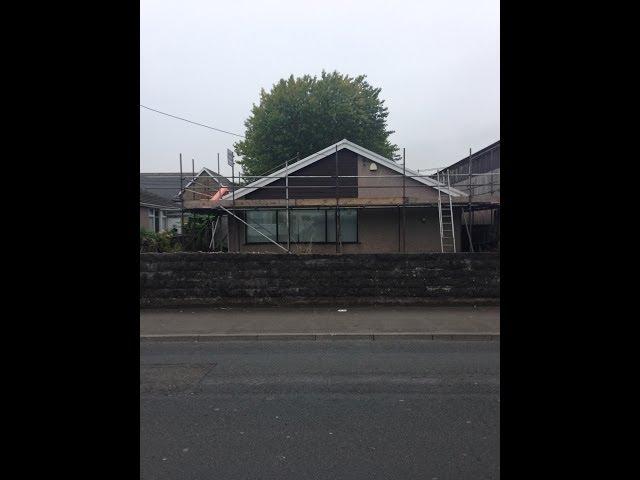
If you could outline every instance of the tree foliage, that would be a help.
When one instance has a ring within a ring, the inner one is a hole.
[[[388,158],[395,158],[398,147],[390,142],[388,138],[394,132],[387,130],[388,110],[379,96],[381,89],[372,87],[365,79],[365,75],[350,77],[337,72],[327,73],[323,71],[320,77],[306,75],[296,78],[292,75],[286,80],[282,78],[268,93],[262,88],[259,105],[254,105],[250,116],[245,122],[246,130],[245,139],[234,144],[235,151],[243,157],[238,163],[242,165],[245,175],[260,175],[298,155],[303,158],[345,138]]]

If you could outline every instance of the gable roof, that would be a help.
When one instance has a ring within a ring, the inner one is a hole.
[[[203,167],[195,176],[196,179],[202,175],[202,174],[206,174],[212,177],[220,186],[229,187],[232,183],[229,179],[206,167]],[[194,184],[195,179],[191,179],[185,186],[185,189],[189,187],[193,182]]]
[[[167,200],[178,200],[180,197],[180,172],[140,172],[140,188],[144,189],[154,194]],[[214,178],[220,184],[228,187],[231,183],[229,179],[208,168],[204,167],[200,171],[196,176],[197,177],[204,173]],[[183,178],[191,178],[186,185],[185,188],[193,183],[192,175],[183,171]]]
[[[140,194],[139,201],[140,205],[144,206],[148,206],[167,210],[170,209],[179,209],[176,205],[172,203],[172,201],[155,194],[141,187],[140,188]]]
[[[287,168],[283,168],[275,172],[264,178],[259,179],[242,188],[235,191],[235,199],[242,197],[279,179],[280,176],[286,173],[290,174],[326,157],[337,150],[348,149],[360,155],[375,161],[380,164],[401,174],[403,173],[403,167],[397,163],[378,154],[356,144],[346,139],[344,139],[299,161],[291,165]],[[414,180],[436,189],[453,197],[466,196],[465,193],[452,187],[448,188],[444,185],[436,180],[428,177],[419,177]],[[405,171],[407,176],[418,176],[420,174],[406,167]],[[226,200],[233,196],[230,192],[222,198]]]

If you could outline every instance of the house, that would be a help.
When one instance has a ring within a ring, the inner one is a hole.
[[[195,200],[184,203],[195,208],[217,208],[227,213],[229,233],[228,248],[232,252],[344,253],[441,252],[450,243],[451,251],[460,251],[462,206],[467,204],[468,199],[465,193],[412,170],[403,168],[403,164],[390,160],[345,139],[241,188],[232,187],[232,191],[219,200]]]
[[[185,200],[191,200],[210,196],[219,190],[221,186],[231,186],[230,180],[214,171],[208,168],[204,167],[197,174],[182,172],[182,182],[180,172],[140,172],[140,187],[150,192],[180,204],[181,190],[185,189]],[[199,196],[198,192],[204,194]]]
[[[140,190],[140,228],[149,231],[157,233],[163,231],[170,230],[175,227],[177,231],[180,226],[180,209],[173,204],[172,202],[141,187]]]
[[[154,195],[156,204],[160,202],[159,198],[163,200],[162,204],[166,207],[161,214],[166,216],[169,229],[175,227],[178,233],[182,233],[180,221],[181,217],[188,218],[193,212],[181,212],[183,201],[187,201],[210,197],[216,194],[223,187],[227,188],[232,184],[227,178],[210,169],[204,167],[196,175],[183,172],[181,180],[180,172],[140,172],[141,210],[143,189],[146,195]],[[141,212],[141,226],[143,225]]]
[[[468,198],[468,205],[464,212],[463,223],[469,227],[469,233],[463,236],[462,248],[464,252],[471,250],[469,243],[469,237],[471,237],[474,251],[491,250],[499,248],[500,232],[500,141],[497,141],[441,170],[432,178],[449,178],[452,186],[466,193]]]
[[[189,175],[185,180],[183,197],[185,201],[209,198],[223,188],[229,188],[232,182],[227,178],[210,169],[204,167],[195,176]],[[177,198],[180,199],[180,192],[178,192]]]

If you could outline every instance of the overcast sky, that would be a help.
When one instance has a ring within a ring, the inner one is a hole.
[[[499,2],[495,0],[325,0],[321,1],[291,0],[141,0],[140,101],[144,105],[242,135],[245,121],[262,88],[268,89],[281,78],[306,74],[319,75],[323,69],[352,75],[365,74],[370,84],[382,89],[380,96],[389,110],[388,125],[394,131],[390,141],[406,149],[407,167],[417,169],[446,166],[500,138],[499,93]],[[220,153],[222,175],[230,175],[225,153],[238,138],[172,119],[140,108],[140,171],[178,171],[178,153],[183,153],[184,170],[190,171],[193,157],[197,171],[203,166],[217,169],[216,153]]]

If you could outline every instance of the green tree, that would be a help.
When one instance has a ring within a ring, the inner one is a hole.
[[[268,93],[262,88],[259,105],[253,105],[251,115],[245,122],[245,139],[234,144],[235,151],[244,158],[238,161],[242,166],[245,175],[259,175],[298,155],[303,158],[345,138],[388,158],[396,158],[397,146],[390,143],[388,137],[395,132],[387,130],[388,109],[384,105],[384,101],[379,98],[380,88],[374,88],[365,80],[366,76],[361,75],[354,78],[337,72],[327,73],[323,71],[320,77],[306,75],[296,78],[291,75],[287,80],[281,79]]]

